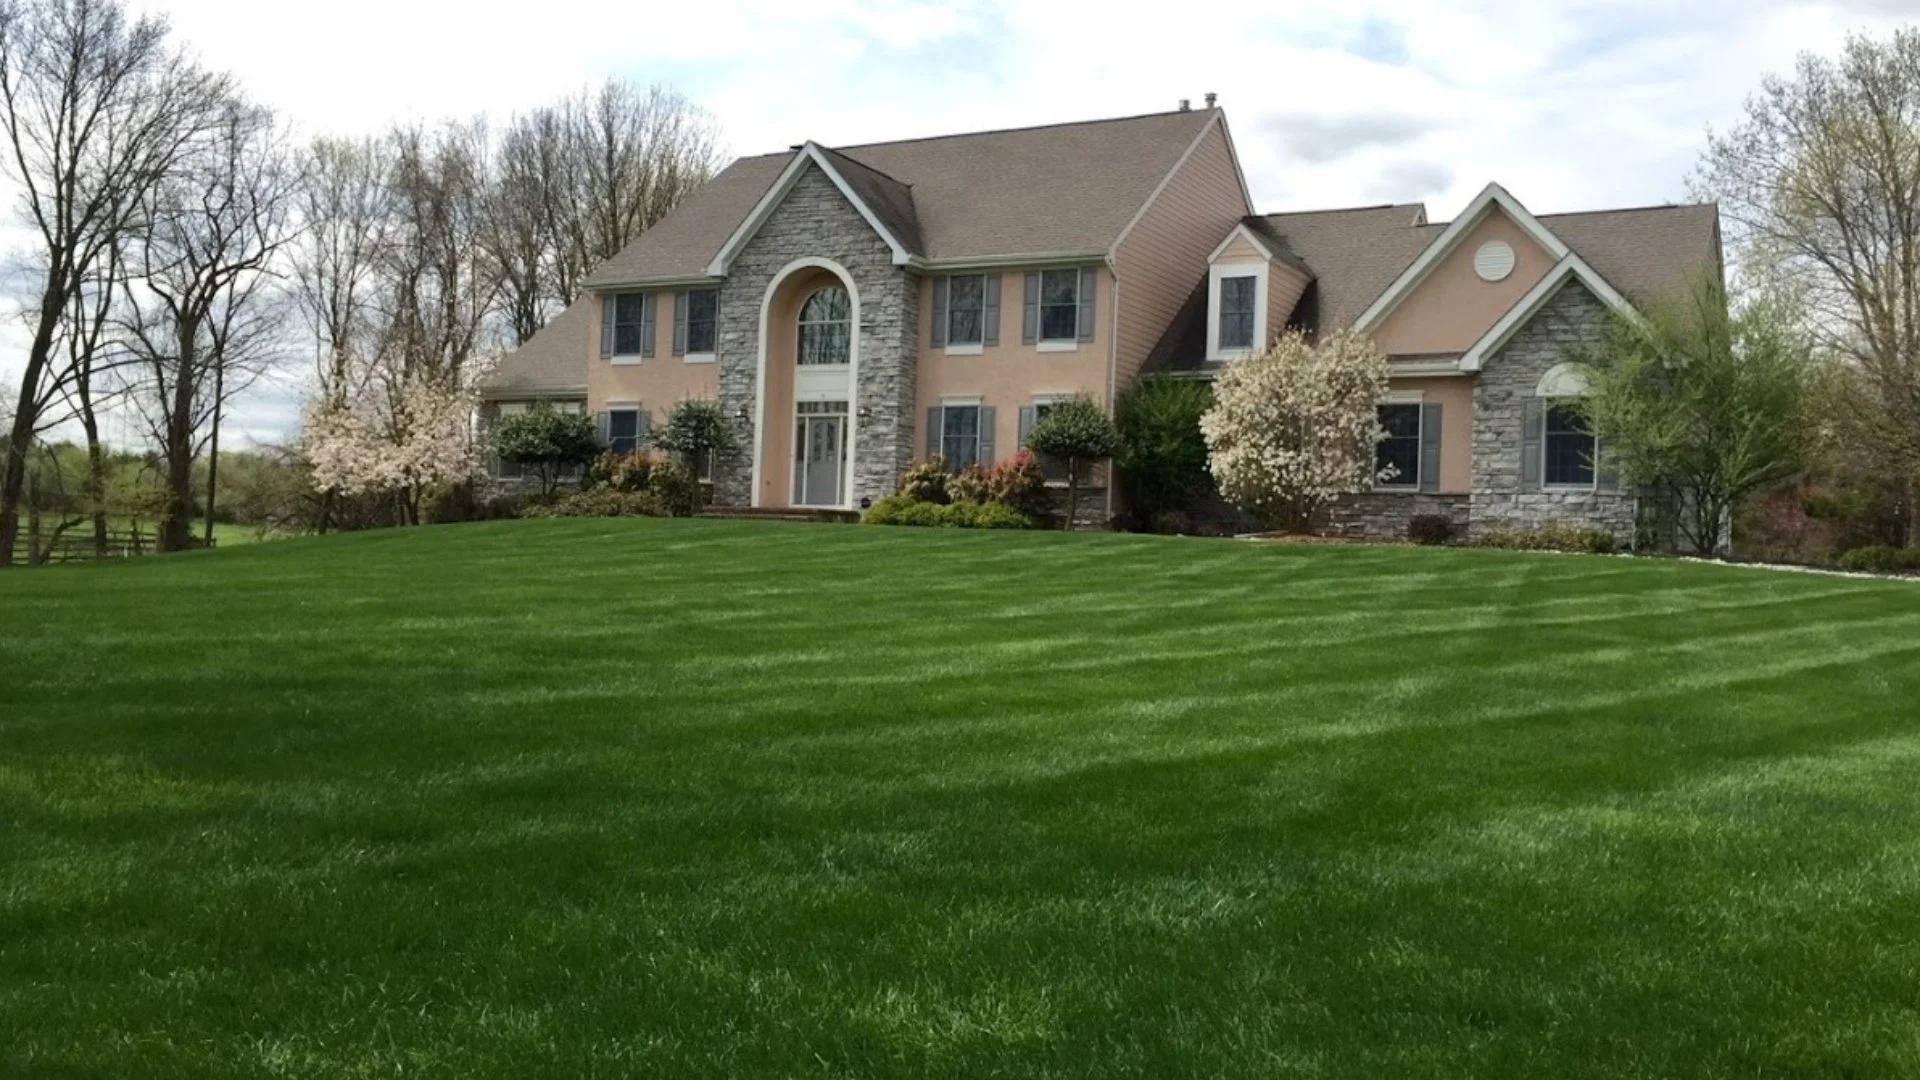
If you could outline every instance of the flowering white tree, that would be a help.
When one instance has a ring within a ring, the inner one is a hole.
[[[1270,526],[1301,532],[1313,528],[1322,509],[1339,496],[1364,490],[1377,479],[1376,446],[1386,436],[1377,419],[1377,404],[1390,387],[1387,360],[1366,336],[1345,332],[1332,335],[1315,344],[1296,332],[1285,335],[1262,355],[1231,362],[1215,383],[1213,405],[1200,421],[1209,452],[1209,467],[1223,496]]]
[[[391,396],[371,395],[349,403],[317,403],[307,414],[302,445],[317,489],[324,493],[348,495],[391,493],[398,497],[407,523],[419,524],[421,498],[432,487],[467,481],[480,474],[480,453],[472,434],[471,421],[475,404],[472,392],[445,379],[416,378],[403,383]]]

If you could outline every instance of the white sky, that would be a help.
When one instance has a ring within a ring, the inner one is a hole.
[[[1787,72],[1799,50],[1834,53],[1849,31],[1881,32],[1920,17],[1920,0],[1852,0],[1830,3],[1742,0],[1489,1],[1314,3],[1137,3],[810,0],[806,3],[703,0],[695,5],[577,0],[553,4],[340,0],[301,9],[249,0],[177,0],[153,4],[208,66],[229,70],[259,99],[281,110],[299,134],[374,132],[397,120],[512,114],[610,76],[671,85],[714,113],[732,154],[761,153],[812,138],[828,145],[1159,111],[1214,90],[1225,108],[1259,209],[1269,211],[1424,199],[1436,221],[1450,217],[1489,180],[1498,180],[1537,213],[1681,200],[1709,125],[1726,126],[1765,72]],[[290,433],[297,419],[297,386],[254,393],[229,428],[267,439]],[[0,375],[17,377],[20,333],[0,336]]]

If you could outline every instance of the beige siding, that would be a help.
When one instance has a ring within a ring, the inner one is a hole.
[[[1442,355],[1464,353],[1553,267],[1552,255],[1529,237],[1505,212],[1496,207],[1402,300],[1375,332],[1375,340],[1387,355]],[[1484,243],[1494,240],[1506,241],[1515,252],[1515,269],[1501,282],[1483,281],[1473,269],[1475,254]]]
[[[1120,292],[1114,378],[1116,388],[1122,392],[1132,383],[1146,357],[1193,290],[1208,274],[1207,256],[1250,210],[1240,186],[1224,129],[1216,124],[1208,129],[1201,141],[1136,223],[1114,255]]]
[[[1230,262],[1236,260],[1250,260],[1267,261],[1267,256],[1256,247],[1243,235],[1239,235],[1216,257],[1215,262]]]
[[[1071,351],[1045,351],[1022,343],[1024,270],[1002,274],[998,346],[983,348],[977,355],[932,347],[933,277],[921,282],[921,329],[916,424],[923,422],[927,410],[947,399],[979,399],[979,403],[996,408],[994,442],[996,459],[1010,458],[1018,449],[1018,411],[1038,397],[1084,396],[1105,405],[1114,278],[1104,267],[1096,270],[1095,328],[1093,341],[1077,342]],[[916,460],[925,454],[925,432],[921,432],[922,443],[914,449]]]
[[[1283,333],[1290,317],[1311,280],[1306,274],[1290,266],[1276,262],[1271,264],[1269,276],[1269,297],[1267,342],[1272,343]]]

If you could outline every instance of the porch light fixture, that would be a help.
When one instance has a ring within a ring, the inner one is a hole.
[[[871,419],[872,415],[872,410],[870,406],[862,405],[857,410],[858,419],[865,420]]]
[[[750,421],[751,417],[751,412],[747,405],[743,404],[738,407],[735,415],[738,421],[744,423]]]

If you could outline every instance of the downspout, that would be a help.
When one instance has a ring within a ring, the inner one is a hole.
[[[1117,261],[1113,252],[1109,252],[1105,262],[1114,281],[1110,318],[1108,411],[1110,417],[1117,417],[1117,365],[1119,340],[1118,327],[1118,316],[1121,300],[1121,286],[1117,268]],[[1109,475],[1105,500],[1105,516],[1110,524],[1114,515],[1114,492],[1117,485],[1117,468],[1109,460]]]

